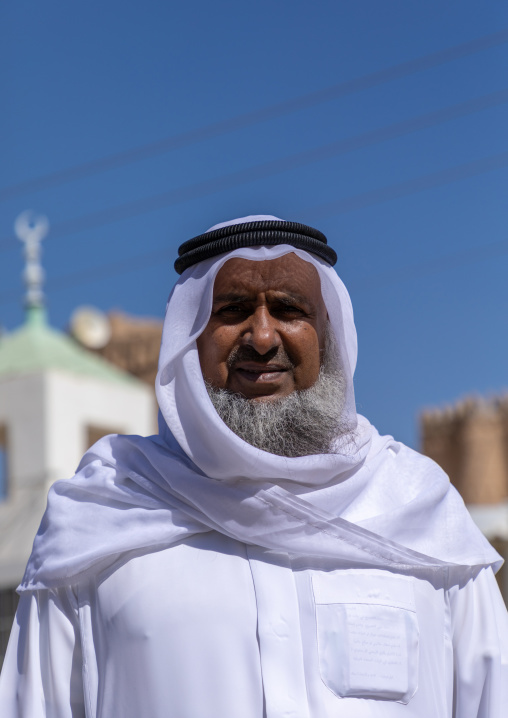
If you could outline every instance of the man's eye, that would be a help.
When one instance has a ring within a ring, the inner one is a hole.
[[[289,314],[302,314],[304,313],[302,309],[296,306],[292,305],[281,305],[278,309],[277,311]]]
[[[217,313],[221,314],[228,313],[240,313],[244,311],[245,311],[244,308],[238,305],[226,305],[228,306],[221,307],[218,311]]]

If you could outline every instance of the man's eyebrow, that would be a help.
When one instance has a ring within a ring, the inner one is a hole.
[[[270,301],[275,302],[279,302],[283,304],[290,304],[295,302],[304,305],[308,307],[313,306],[312,301],[308,298],[296,292],[280,290],[282,291],[276,293],[275,297]],[[213,304],[227,303],[246,302],[253,300],[253,296],[236,292],[230,292],[217,295],[213,298]]]
[[[225,303],[243,302],[248,301],[253,299],[246,294],[241,294],[232,292],[230,293],[225,293],[214,296],[213,300],[213,304],[227,302]]]
[[[276,295],[275,300],[285,304],[290,304],[294,302],[308,306],[312,306],[312,302],[309,298],[299,294],[295,292],[286,292],[281,293],[280,295]]]

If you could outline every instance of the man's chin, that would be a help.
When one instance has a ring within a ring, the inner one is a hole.
[[[266,403],[275,402],[284,398],[288,396],[288,393],[276,393],[272,394],[267,394],[252,396],[247,396],[243,395],[246,400],[256,403]]]

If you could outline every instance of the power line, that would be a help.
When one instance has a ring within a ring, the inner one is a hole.
[[[415,193],[485,173],[508,165],[508,151],[416,178],[407,182],[394,184],[374,191],[361,193],[337,202],[308,209],[302,219],[307,219],[308,215],[316,216],[316,211],[321,212],[325,206],[327,214],[341,214]],[[350,282],[351,287],[370,283],[377,279],[381,284],[409,278],[413,271],[413,277],[428,273],[458,266],[490,256],[508,252],[508,240],[502,240],[479,247],[459,252],[419,265],[413,265],[401,269],[375,275]],[[61,289],[103,277],[109,277],[156,264],[167,258],[174,259],[174,248],[163,248],[118,262],[83,270],[51,279],[50,291]],[[6,304],[21,295],[21,289],[6,291],[0,294],[0,304]]]
[[[287,171],[296,169],[311,163],[324,160],[390,140],[486,109],[501,105],[508,101],[508,89],[503,89],[492,93],[380,128],[366,132],[356,136],[336,141],[320,147],[300,152],[282,159],[269,161],[253,167],[240,170],[218,178],[207,180],[120,205],[54,224],[51,233],[51,238],[57,238],[88,229],[129,218],[236,187],[245,183],[262,179]],[[0,241],[0,251],[14,246],[10,237]]]
[[[459,251],[424,262],[404,266],[399,268],[354,279],[348,281],[347,285],[349,289],[366,288],[378,288],[410,280],[414,280],[431,274],[449,270],[476,262],[483,261],[508,254],[508,239],[488,243],[488,244]],[[144,254],[119,263],[117,262],[88,270],[77,272],[51,280],[51,291],[59,290],[104,277],[110,278],[114,274],[119,274],[160,263],[162,259],[174,258],[174,249],[165,248],[148,254]],[[0,304],[7,304],[22,296],[22,288],[0,294]]]
[[[319,218],[331,215],[336,215],[381,203],[467,178],[508,166],[508,151],[506,151],[422,176],[386,187],[372,190],[348,198],[344,198],[316,206],[306,211],[305,215]]]
[[[410,280],[412,281],[431,274],[453,269],[473,263],[502,256],[508,253],[508,238],[491,242],[481,246],[472,247],[465,250],[461,250],[423,262],[404,266],[399,268],[348,281],[348,288],[378,288]]]
[[[55,277],[50,279],[50,291],[59,290],[98,279],[111,277],[113,275],[118,275],[129,271],[159,264],[162,260],[174,258],[174,248],[168,248],[166,247],[123,260],[101,265],[100,266],[74,272]],[[12,300],[21,296],[23,292],[22,287],[18,290],[9,290],[0,294],[0,304],[7,303]]]
[[[70,273],[55,277],[50,279],[50,291],[65,289],[70,286],[87,283],[96,279],[107,278],[127,272],[158,264],[165,259],[175,259],[175,251],[173,247],[169,248],[166,247],[120,261],[116,261],[108,264],[102,264],[98,267],[92,267],[88,269]],[[0,304],[7,304],[20,297],[23,293],[21,286],[18,290],[8,290],[0,294]]]
[[[129,150],[51,173],[0,189],[0,202],[34,191],[45,189],[90,176],[171,151],[273,119],[332,100],[381,85],[387,82],[405,77],[503,44],[508,41],[508,28],[498,32],[412,60],[356,78],[332,86],[263,108],[249,112],[193,130],[181,133]]]

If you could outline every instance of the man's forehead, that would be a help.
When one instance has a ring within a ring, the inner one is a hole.
[[[275,259],[258,261],[235,257],[227,261],[221,268],[216,277],[214,287],[214,295],[238,291],[251,292],[266,291],[270,290],[298,294],[315,300],[321,297],[321,290],[319,274],[314,266],[293,253],[289,253]]]

